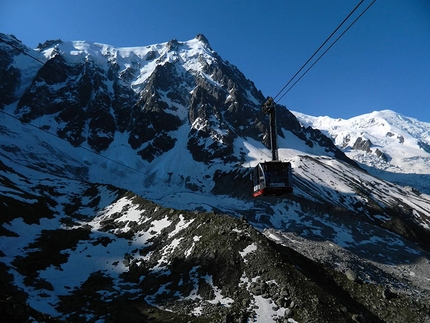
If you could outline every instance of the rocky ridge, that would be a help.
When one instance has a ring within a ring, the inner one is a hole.
[[[175,147],[175,140],[170,134],[186,122],[192,126],[188,136],[187,146],[195,160],[208,163],[220,158],[225,162],[239,162],[233,151],[233,140],[244,134],[268,145],[268,129],[266,123],[261,121],[261,106],[266,97],[233,65],[224,60],[212,49],[204,35],[197,35],[195,39],[185,42],[174,40],[159,45],[131,48],[118,48],[98,43],[50,41],[41,44],[34,50],[26,47],[18,40],[12,36],[1,34],[3,42],[1,47],[4,69],[2,76],[7,82],[3,90],[7,95],[1,105],[17,102],[13,113],[23,121],[31,123],[38,119],[37,126],[54,133],[76,146],[86,144],[97,153],[106,150],[113,143],[116,133],[124,133],[131,148],[137,151],[143,160],[150,161]],[[284,108],[279,110],[279,129],[284,128],[292,131],[310,147],[317,143],[338,158],[351,162],[324,136],[317,130],[301,127],[293,114]],[[35,74],[23,79],[23,72],[20,67],[13,63],[16,57],[24,55],[33,57],[46,63],[37,67],[34,61],[29,73]]]
[[[108,187],[86,184],[72,198],[74,205],[66,203],[61,206],[69,208],[67,215],[36,219],[22,218],[29,223],[38,223],[39,233],[35,232],[35,240],[24,247],[26,253],[16,256],[11,264],[20,275],[25,278],[24,284],[39,296],[31,302],[36,308],[41,301],[52,305],[51,313],[60,313],[63,319],[36,312],[25,304],[25,296],[13,288],[6,279],[2,280],[3,287],[2,316],[18,321],[38,318],[46,322],[74,321],[95,322],[101,320],[109,322],[152,320],[159,322],[168,322],[173,318],[180,322],[244,322],[262,319],[264,310],[269,312],[274,322],[330,322],[334,319],[344,322],[424,322],[430,310],[423,293],[414,293],[414,300],[403,290],[390,288],[385,284],[367,279],[363,275],[369,271],[348,264],[349,268],[342,272],[315,261],[289,247],[273,242],[273,232],[267,233],[272,239],[267,238],[244,220],[212,213],[190,212],[164,208],[137,196],[133,193]],[[75,262],[82,268],[93,268],[82,275],[82,283],[71,275]],[[64,223],[61,230],[44,229],[49,222]],[[14,241],[20,236],[11,225],[7,240]],[[65,276],[53,286],[50,276]],[[17,217],[10,222],[15,224],[21,220]],[[7,277],[4,267],[2,277]],[[17,308],[25,309],[17,314]],[[106,200],[106,192],[111,197]],[[100,203],[108,205],[104,209]]]

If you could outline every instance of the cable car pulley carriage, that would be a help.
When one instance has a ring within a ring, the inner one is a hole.
[[[272,160],[263,163],[259,163],[253,170],[251,175],[253,186],[253,195],[254,197],[270,195],[282,195],[292,193],[293,189],[292,184],[292,170],[290,162],[283,162],[278,159],[277,139],[275,106],[273,100],[270,96],[264,104],[262,108],[263,113],[269,115],[270,136],[270,140],[272,156]]]
[[[251,176],[253,184],[253,196],[256,197],[262,195],[281,195],[293,192],[291,163],[287,162],[278,161],[276,128],[274,99],[269,97],[263,106],[263,112],[269,115],[270,125],[270,136],[272,155],[272,161],[260,163],[253,169]],[[311,61],[329,41],[350,18],[355,11],[365,2],[361,0],[355,7],[306,62],[290,80],[286,84],[275,97],[275,99],[284,92],[277,100],[280,100],[328,51],[357,21],[377,0],[373,0],[352,22],[351,21],[345,29],[318,57],[294,83],[286,90],[287,87]]]

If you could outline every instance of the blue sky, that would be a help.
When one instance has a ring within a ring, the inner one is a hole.
[[[203,33],[208,39],[213,49],[224,59],[235,65],[267,96],[275,96],[321,44],[359,2],[358,0],[193,0],[149,0],[84,0],[65,1],[55,0],[1,0],[0,5],[0,32],[13,34],[25,44],[33,48],[48,39],[85,40],[109,44],[117,47],[130,46],[142,46],[164,42],[174,39],[181,41],[192,39],[199,33]],[[316,116],[327,115],[331,117],[347,118],[377,110],[389,109],[430,123],[430,0],[377,0],[369,10],[279,102],[290,109]],[[364,0],[362,7],[366,7],[372,0]]]

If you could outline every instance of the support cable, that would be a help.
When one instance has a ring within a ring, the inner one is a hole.
[[[302,66],[294,75],[284,86],[273,98],[274,100],[278,99],[277,98],[284,90],[295,78],[305,67],[325,45],[350,17],[361,5],[364,1],[365,0],[361,0],[357,5],[347,16],[339,25],[330,35],[311,56]],[[275,101],[277,102],[280,100]]]
[[[299,78],[278,98],[277,102],[278,102],[296,85],[307,73],[322,57],[326,54],[341,37],[352,27],[367,10],[373,5],[376,0],[373,0],[373,2],[351,23],[346,29],[346,30],[342,32],[340,36],[328,47],[317,59]],[[286,87],[282,88],[285,89],[285,88]]]

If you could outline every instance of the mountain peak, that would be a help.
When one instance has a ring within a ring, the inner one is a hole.
[[[180,44],[179,43],[177,40],[178,39],[173,39],[169,41],[166,46],[167,47],[169,51],[176,51],[178,48]]]
[[[426,193],[430,192],[427,184],[428,180],[422,180],[429,177],[430,169],[428,163],[430,151],[430,124],[401,114],[388,109],[365,114],[346,119],[333,119],[329,117],[316,117],[294,112],[301,124],[319,129],[332,138],[336,145],[344,151],[348,157],[359,163],[372,174],[389,181],[414,187]]]
[[[211,49],[211,47],[207,38],[202,34],[197,34],[195,38],[205,45],[207,47],[210,49]]]
[[[55,40],[48,40],[43,43],[44,44],[40,43],[38,44],[37,49],[42,50],[52,47],[59,44],[63,44],[63,41],[61,39],[57,39]]]

